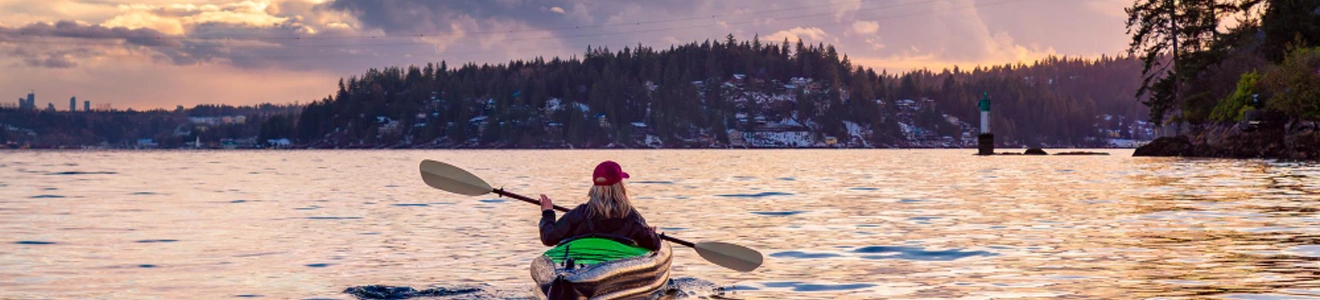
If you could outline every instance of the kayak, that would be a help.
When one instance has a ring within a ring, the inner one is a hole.
[[[660,249],[655,251],[636,246],[631,240],[618,238],[593,236],[574,239],[562,242],[533,261],[531,265],[531,274],[537,285],[537,297],[544,299],[616,299],[643,298],[662,289],[668,283],[671,258],[671,247],[665,242],[661,242]]]

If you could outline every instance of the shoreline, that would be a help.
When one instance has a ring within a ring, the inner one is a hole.
[[[969,155],[977,156],[975,148],[811,148],[802,147],[798,148],[350,148],[294,148],[264,149],[198,149],[194,148],[168,149],[157,148],[153,149],[108,148],[102,149],[55,148],[7,149],[0,150],[0,153],[43,152],[193,152],[290,152],[313,151],[420,151],[425,150],[448,151],[574,151],[578,150],[589,151],[609,150],[630,151],[645,151],[649,150],[672,151],[756,151],[779,150],[829,150],[848,151],[871,150],[899,151],[906,150],[967,150]],[[1088,150],[1122,150],[1131,151],[1137,148],[1042,148],[1046,150],[1060,151],[1056,153],[1050,153],[1046,155],[1030,155],[1017,152],[997,152],[993,155],[981,155],[984,156],[1069,156],[1112,155],[1104,152],[1084,151]],[[1010,150],[1027,150],[1023,148]]]
[[[1175,136],[1158,138],[1135,150],[1133,157],[1175,157],[1200,158],[1265,159],[1309,160],[1314,161],[1320,160],[1320,122],[1299,120],[1268,119],[1255,124],[1243,123],[1219,123],[1198,125],[1189,133]]]

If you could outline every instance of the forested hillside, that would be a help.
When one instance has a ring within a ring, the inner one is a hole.
[[[1002,146],[1104,147],[1114,140],[1150,139],[1151,129],[1143,119],[1148,112],[1133,95],[1140,83],[1141,61],[1132,57],[1051,58],[1033,63],[890,73],[857,66],[829,45],[735,39],[731,34],[725,40],[686,44],[657,49],[641,45],[617,50],[589,47],[581,57],[519,60],[501,64],[451,66],[446,62],[368,70],[365,74],[340,80],[337,92],[305,106],[232,107],[207,105],[173,111],[76,113],[37,111],[0,111],[0,123],[10,127],[0,138],[0,142],[48,147],[97,145],[162,147],[205,146],[256,147],[273,145],[322,148],[589,147],[970,147],[979,131],[978,99],[989,96],[993,102],[992,129]]]
[[[1052,58],[1032,64],[1005,65],[891,74],[857,66],[830,45],[737,40],[731,35],[723,41],[710,41],[656,49],[640,45],[619,50],[588,48],[581,58],[535,58],[494,65],[450,66],[446,63],[377,69],[340,81],[338,93],[308,105],[294,124],[276,130],[312,146],[413,145],[524,147],[597,147],[613,144],[623,146],[716,147],[767,136],[761,132],[799,132],[809,145],[834,137],[853,146],[910,146],[949,135],[960,146],[963,133],[975,134],[978,115],[975,104],[985,94],[994,102],[993,130],[1005,143],[1092,146],[1102,146],[1107,132],[1130,132],[1147,111],[1133,96],[1140,82],[1141,61],[1129,57],[1104,57],[1096,59]]]

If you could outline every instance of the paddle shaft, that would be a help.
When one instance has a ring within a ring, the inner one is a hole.
[[[524,201],[530,203],[540,205],[540,201],[538,200],[513,193],[505,191],[502,189],[493,189],[492,192],[498,195]],[[695,247],[695,244],[681,239],[670,237],[666,235],[660,235],[661,238],[669,241],[675,243],[689,247]],[[570,209],[557,205],[553,205],[553,209],[564,212],[568,212]]]

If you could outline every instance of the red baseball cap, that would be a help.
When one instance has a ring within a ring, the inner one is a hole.
[[[606,161],[597,165],[593,173],[593,181],[594,185],[599,185],[606,186],[615,184],[620,182],[624,179],[629,178],[629,174],[623,172],[620,165],[612,161]]]

